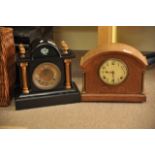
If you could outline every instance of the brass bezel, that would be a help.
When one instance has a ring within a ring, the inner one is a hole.
[[[59,68],[59,67],[52,63],[48,62],[44,62],[44,63],[39,64],[34,70],[32,74],[32,80],[34,85],[38,88],[42,90],[49,90],[53,89],[60,83],[61,79],[61,72]],[[40,84],[40,83],[35,80],[35,76],[40,68],[41,67],[45,65],[48,65],[49,66],[51,71],[54,72],[55,75],[53,76],[56,76],[56,80],[55,83],[49,86],[44,86]]]

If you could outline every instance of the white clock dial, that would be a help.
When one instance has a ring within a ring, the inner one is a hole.
[[[113,58],[109,59],[104,62],[103,63],[100,67],[99,70],[99,76],[101,80],[105,83],[109,85],[117,85],[122,83],[127,77],[128,73],[128,69],[126,64],[121,60]]]

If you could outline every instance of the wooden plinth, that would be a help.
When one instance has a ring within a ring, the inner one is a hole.
[[[145,102],[146,100],[146,96],[143,94],[94,94],[82,93],[81,98],[82,101],[85,102],[103,102],[101,101],[105,102],[103,101],[112,102],[133,102],[138,103]]]

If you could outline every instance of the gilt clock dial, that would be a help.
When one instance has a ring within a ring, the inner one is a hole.
[[[105,83],[109,85],[118,85],[122,83],[127,77],[128,73],[128,69],[126,64],[121,60],[113,58],[112,58],[110,59],[109,59],[102,63],[102,64],[99,69],[99,76],[101,80]]]
[[[42,63],[37,66],[34,71],[32,75],[32,78],[33,82],[37,88],[44,90],[49,90],[55,88],[59,83],[61,79],[61,74],[60,70],[56,65],[52,63],[49,63],[45,62],[47,63]]]

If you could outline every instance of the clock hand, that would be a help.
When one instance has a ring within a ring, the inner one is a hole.
[[[104,72],[109,74],[110,73],[111,75],[112,71],[106,71]]]
[[[109,71],[105,71],[105,73],[109,73]]]
[[[115,80],[115,72],[113,71],[111,71],[113,80],[114,83]]]

